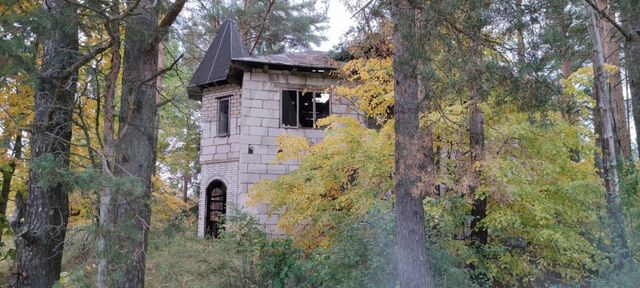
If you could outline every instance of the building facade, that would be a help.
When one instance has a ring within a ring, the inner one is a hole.
[[[279,234],[277,227],[278,213],[269,218],[267,205],[248,206],[249,190],[253,184],[263,179],[271,179],[290,172],[298,168],[296,163],[278,164],[274,161],[278,152],[277,137],[286,134],[308,137],[312,142],[322,141],[324,131],[316,127],[316,121],[330,115],[359,117],[351,105],[331,92],[338,82],[331,72],[341,66],[332,60],[325,53],[313,51],[248,57],[241,43],[238,30],[232,21],[226,20],[193,77],[189,87],[189,98],[202,100],[202,131],[200,157],[202,187],[206,189],[200,193],[198,234],[201,238],[207,235],[217,236],[223,218],[237,208],[253,213],[268,234],[272,235]]]

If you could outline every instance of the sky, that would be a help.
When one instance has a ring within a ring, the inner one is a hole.
[[[328,0],[328,8],[327,15],[329,18],[328,29],[324,32],[327,39],[318,46],[312,45],[314,50],[326,51],[330,50],[333,46],[338,44],[342,35],[351,27],[354,25],[354,20],[350,17],[352,16],[344,5],[341,0]],[[320,2],[317,6],[322,7],[324,6]]]

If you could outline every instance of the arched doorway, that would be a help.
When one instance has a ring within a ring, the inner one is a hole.
[[[223,181],[218,180],[214,180],[207,186],[206,193],[206,215],[205,228],[206,234],[215,238],[219,236],[226,211],[226,196],[227,188]]]

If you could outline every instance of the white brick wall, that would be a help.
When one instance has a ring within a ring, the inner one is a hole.
[[[202,165],[201,176],[202,181],[201,186],[203,189],[200,194],[199,209],[199,214],[198,237],[204,237],[205,229],[206,195],[206,187],[215,180],[221,180],[227,187],[227,214],[232,213],[234,207],[237,205],[239,193],[238,184],[238,161],[229,161],[231,162],[207,163]]]
[[[268,206],[249,207],[245,204],[249,201],[248,192],[251,186],[261,179],[271,179],[299,168],[296,162],[281,164],[274,163],[277,152],[277,137],[286,133],[306,137],[316,144],[325,136],[322,129],[280,128],[280,103],[282,90],[289,89],[301,90],[306,89],[321,90],[337,85],[337,80],[310,75],[292,75],[286,71],[271,71],[264,73],[261,69],[244,73],[242,87],[235,85],[228,85],[216,87],[205,90],[203,98],[203,133],[201,143],[202,187],[206,189],[207,185],[217,178],[227,184],[227,212],[234,206],[247,210],[256,216],[267,233],[271,235],[282,234],[276,227],[279,215],[269,218],[267,214]],[[227,137],[216,137],[217,119],[217,97],[221,97],[231,95],[231,135]],[[338,98],[331,99],[332,113],[358,118],[357,114]],[[202,191],[200,202],[200,217],[198,235],[204,236],[205,191]],[[253,152],[249,155],[249,146]]]

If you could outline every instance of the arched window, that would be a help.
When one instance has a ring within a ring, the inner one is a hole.
[[[226,196],[227,188],[223,181],[218,180],[214,180],[207,186],[206,193],[206,215],[205,228],[206,234],[216,238],[219,236],[223,224],[226,211]]]

